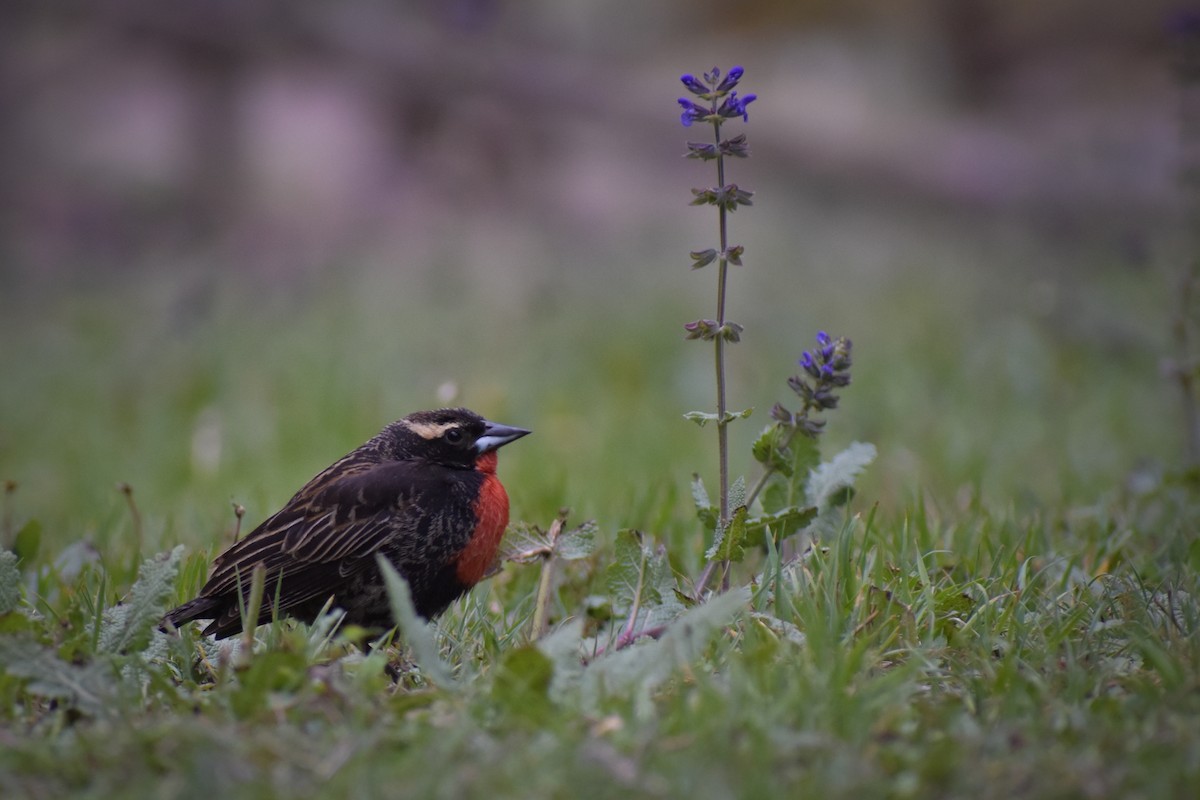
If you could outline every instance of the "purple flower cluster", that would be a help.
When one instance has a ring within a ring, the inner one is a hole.
[[[747,106],[756,99],[756,95],[750,93],[740,98],[734,89],[744,74],[744,69],[736,65],[722,77],[720,69],[714,67],[711,72],[704,73],[700,79],[690,74],[681,75],[681,81],[687,90],[708,104],[700,104],[686,98],[679,98],[678,102],[683,109],[680,122],[688,128],[695,122],[711,122],[718,126],[726,120],[739,117],[748,122]]]
[[[834,338],[823,331],[817,333],[817,348],[804,352],[798,363],[804,372],[788,379],[789,386],[801,399],[804,406],[795,414],[778,403],[772,410],[772,417],[784,424],[798,427],[808,435],[814,437],[819,434],[824,425],[822,421],[810,419],[808,414],[836,408],[838,401],[836,390],[850,385],[850,376],[852,341],[843,337]]]

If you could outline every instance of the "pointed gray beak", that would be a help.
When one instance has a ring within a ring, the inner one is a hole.
[[[532,432],[527,429],[512,427],[485,420],[486,426],[483,434],[475,442],[475,448],[479,454],[490,452]]]

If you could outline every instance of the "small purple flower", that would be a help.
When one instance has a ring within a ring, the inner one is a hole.
[[[702,83],[691,74],[683,74],[680,79],[687,89],[687,90],[696,95],[701,96],[707,94],[711,90]]]
[[[711,114],[710,109],[701,106],[685,98],[679,98],[678,102],[684,110],[681,116],[681,123],[686,127],[690,127],[693,122],[701,121]]]
[[[740,66],[736,66],[731,68],[725,77],[717,87],[716,92],[721,93],[731,90],[737,85],[744,73],[744,69]],[[714,75],[719,75],[718,71],[714,69]]]
[[[748,104],[756,99],[756,95],[749,94],[742,98],[739,98],[736,91],[732,91],[724,100],[717,113],[724,118],[730,118],[742,117],[744,121],[748,121],[748,114],[746,108]]]

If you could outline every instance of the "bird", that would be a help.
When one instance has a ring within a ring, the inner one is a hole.
[[[265,579],[261,611],[250,627],[266,624],[279,615],[311,623],[330,602],[345,612],[343,624],[385,631],[396,625],[376,554],[384,556],[408,582],[416,613],[431,620],[487,575],[495,560],[509,517],[509,498],[496,473],[498,449],[532,432],[527,429],[498,424],[462,407],[414,412],[384,427],[380,433],[312,478],[282,508],[214,559],[210,575],[197,597],[166,613],[159,628],[170,630],[194,620],[211,620],[201,633],[220,639],[243,633],[243,616],[254,570],[261,566]]]

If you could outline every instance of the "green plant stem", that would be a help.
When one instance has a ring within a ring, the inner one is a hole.
[[[1194,301],[1192,297],[1193,288],[1197,281],[1196,269],[1194,265],[1186,273],[1179,289],[1180,311],[1173,327],[1177,356],[1173,371],[1180,394],[1185,433],[1185,462],[1192,467],[1200,465],[1200,411],[1197,406],[1195,379],[1196,363],[1191,351],[1189,310]]]
[[[554,558],[551,553],[543,557],[533,616],[531,624],[530,641],[536,641],[545,635],[548,625],[549,602],[553,577]]]
[[[726,288],[728,267],[727,246],[727,212],[724,205],[719,205],[719,256],[716,321],[719,333],[715,338],[715,364],[717,395],[717,426],[719,461],[719,524],[722,529],[727,526],[730,518],[729,499],[727,409],[724,350],[725,340],[723,333],[725,322]],[[720,123],[714,123],[714,130],[718,151],[717,163],[718,187],[725,187],[723,155],[719,154],[720,138]],[[722,576],[722,591],[728,588],[728,561],[722,561],[720,565]]]
[[[1171,329],[1176,350],[1172,372],[1179,390],[1184,427],[1184,458],[1187,465],[1193,467],[1200,465],[1200,408],[1197,403],[1195,337],[1197,322],[1193,315],[1196,288],[1200,283],[1200,237],[1197,233],[1197,222],[1200,218],[1200,100],[1200,66],[1196,60],[1199,55],[1194,41],[1184,52],[1178,78],[1180,93],[1179,118],[1180,142],[1183,159],[1181,175],[1184,192],[1184,219],[1188,233],[1186,259],[1177,293],[1179,306]]]
[[[543,557],[530,632],[530,641],[536,641],[544,636],[548,628],[548,621],[550,598],[553,585],[553,573],[555,558],[555,553],[553,545],[561,534],[566,522],[566,514],[564,510],[551,525],[548,534],[548,538],[552,545]]]

